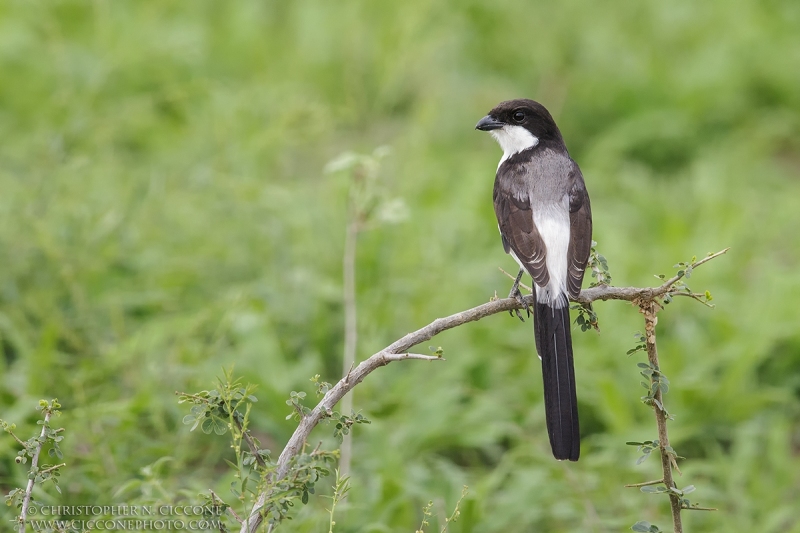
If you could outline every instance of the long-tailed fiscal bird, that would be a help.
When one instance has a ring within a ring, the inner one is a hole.
[[[517,285],[525,271],[533,278],[535,288],[534,321],[535,343],[542,365],[547,428],[552,450],[556,459],[577,461],[580,454],[580,441],[568,298],[579,294],[592,243],[592,222],[589,198],[581,171],[570,157],[561,134],[551,115],[540,103],[525,98],[500,103],[478,122],[476,129],[489,132],[504,150],[497,169],[493,193],[494,207],[504,248],[521,267],[510,296],[523,301]]]

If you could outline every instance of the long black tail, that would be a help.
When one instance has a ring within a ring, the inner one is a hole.
[[[580,454],[580,442],[576,392],[570,324],[569,307],[555,308],[536,302],[534,313],[534,326],[536,347],[542,361],[546,423],[552,449],[555,459],[577,461]]]

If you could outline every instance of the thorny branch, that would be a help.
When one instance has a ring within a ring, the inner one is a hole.
[[[663,406],[663,398],[661,388],[657,387],[655,391],[653,408],[657,424],[658,438],[663,476],[663,483],[669,488],[676,488],[672,470],[673,465],[677,468],[673,457],[668,451],[670,446],[667,429],[667,414]],[[646,349],[649,362],[653,368],[660,369],[656,342],[655,327],[657,323],[656,315],[661,305],[651,300],[645,303],[640,303],[640,310],[645,316],[645,327]],[[681,498],[673,492],[669,493],[671,508],[674,533],[682,533],[681,510]]]
[[[289,470],[291,460],[299,453],[312,430],[343,397],[373,371],[392,362],[407,359],[418,359],[430,361],[442,360],[442,357],[408,353],[409,349],[432,338],[441,332],[500,313],[524,308],[516,299],[512,298],[497,299],[470,309],[436,320],[425,326],[404,336],[360,363],[346,374],[338,383],[329,390],[318,404],[306,415],[302,417],[297,428],[279,457],[275,481],[286,476]],[[584,290],[572,301],[586,305],[598,300],[621,300],[633,302],[643,309],[650,304],[658,305],[655,300],[669,293],[675,284],[684,277],[685,273],[679,273],[656,287],[641,288],[629,287],[616,287],[603,285]],[[263,517],[260,512],[269,496],[269,488],[259,496],[249,516],[242,525],[241,533],[254,533],[262,523]],[[662,447],[662,456],[667,458],[663,465],[665,482],[672,480],[670,459]],[[728,248],[691,263],[691,268],[695,268],[727,252]],[[533,295],[524,296],[525,302],[530,305],[535,304]],[[660,442],[663,447],[666,440]],[[673,516],[676,511],[673,504]]]

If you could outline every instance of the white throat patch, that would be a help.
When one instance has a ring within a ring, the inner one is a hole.
[[[539,139],[522,126],[506,125],[501,128],[489,131],[489,133],[493,136],[500,146],[504,153],[498,165],[498,167],[511,156],[526,149],[532,148],[538,144]]]

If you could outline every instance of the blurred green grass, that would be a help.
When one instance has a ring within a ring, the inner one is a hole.
[[[361,235],[358,254],[359,358],[437,317],[479,304],[510,285],[496,267],[514,268],[500,246],[491,205],[492,178],[500,150],[472,127],[498,100],[533,97],[550,108],[586,178],[593,205],[596,237],[618,285],[650,285],[674,263],[730,246],[729,254],[694,272],[692,288],[712,290],[716,310],[677,299],[659,318],[663,370],[671,379],[672,444],[685,460],[680,483],[697,485],[693,500],[720,509],[718,513],[684,513],[688,531],[800,532],[800,338],[796,303],[800,297],[800,4],[793,1],[544,3],[462,1],[383,3],[304,0],[295,2],[5,2],[0,10],[0,417],[33,429],[32,408],[40,397],[58,397],[64,406],[64,504],[127,503],[159,497],[142,468],[168,455],[158,482],[177,499],[210,488],[227,497],[226,444],[210,436],[189,434],[173,392],[209,388],[224,365],[259,386],[253,425],[269,449],[279,451],[293,429],[284,402],[291,390],[311,391],[310,376],[338,379],[343,340],[341,270],[348,176],[323,173],[324,164],[344,151],[393,147],[380,175],[384,188],[407,203],[410,218]],[[434,498],[436,518],[452,507],[465,483],[471,490],[451,531],[622,531],[641,518],[667,527],[667,502],[621,486],[657,477],[656,460],[635,468],[636,451],[623,442],[656,437],[651,413],[640,404],[636,358],[625,355],[642,323],[634,308],[614,302],[597,304],[602,334],[574,334],[584,450],[579,464],[553,462],[545,437],[539,370],[528,325],[501,315],[445,333],[432,342],[445,348],[446,364],[395,364],[374,374],[356,390],[355,403],[374,423],[355,432],[353,491],[337,520],[338,531],[410,531],[420,522],[422,505]],[[0,439],[0,489],[24,484],[11,438]],[[290,526],[295,531],[320,530],[324,501],[314,501]]]

